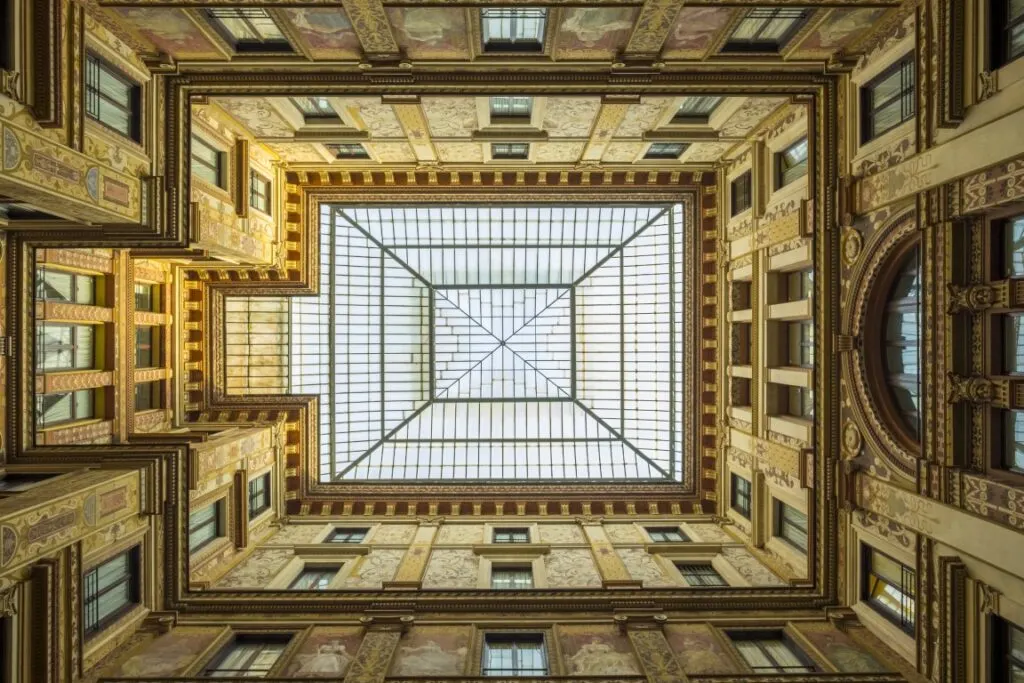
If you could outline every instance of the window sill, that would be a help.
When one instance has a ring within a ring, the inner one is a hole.
[[[796,301],[774,304],[768,307],[768,320],[794,321],[805,320],[812,318],[813,312],[811,299],[804,299]]]

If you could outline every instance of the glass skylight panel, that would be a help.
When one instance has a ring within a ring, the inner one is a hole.
[[[322,211],[320,296],[297,299],[292,308],[292,392],[320,394],[320,480],[456,480],[479,479],[564,480],[591,479],[682,480],[682,208],[659,205],[593,205],[325,206]]]
[[[492,118],[524,118],[528,119],[532,111],[532,97],[524,96],[496,96],[490,98],[490,111]]]
[[[481,10],[482,34],[484,49],[490,51],[513,50],[525,50],[529,51],[540,50],[542,46],[547,15],[547,10],[543,8],[489,8]]]
[[[681,119],[705,119],[711,114],[721,101],[723,97],[715,96],[689,96],[684,99],[676,113],[676,118]]]

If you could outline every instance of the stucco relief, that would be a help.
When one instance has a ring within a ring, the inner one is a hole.
[[[735,548],[723,548],[723,555],[726,561],[742,576],[754,586],[774,586],[785,585],[785,583],[762,564],[745,548]]]
[[[376,528],[370,536],[368,540],[371,544],[410,544],[418,527],[412,524],[405,524],[401,525],[391,524],[386,524]]]
[[[425,589],[438,588],[476,588],[479,563],[479,558],[469,549],[435,549],[432,553],[427,565],[422,584]]]
[[[412,629],[401,642],[395,655],[395,660],[390,672],[391,676],[459,676],[464,675],[465,662],[468,655],[471,636],[471,628],[464,626],[417,626]]]
[[[554,548],[545,558],[545,563],[548,585],[553,588],[601,588],[602,582],[590,549]]]
[[[412,162],[416,161],[416,156],[412,148],[409,144],[404,142],[388,143],[375,142],[367,145],[372,148],[378,160],[382,162]]]
[[[394,110],[390,104],[382,104],[380,98],[370,97],[345,98],[345,110],[359,123],[358,127],[369,131],[374,138],[400,138],[405,137],[405,133],[400,124]]]
[[[681,161],[690,162],[710,162],[719,160],[724,153],[731,147],[731,143],[701,142],[691,144],[687,150],[680,158]]]
[[[367,555],[360,558],[354,571],[344,579],[343,586],[353,588],[372,588],[381,589],[383,581],[391,581],[406,552],[406,549],[374,549]]]
[[[720,129],[721,136],[742,136],[747,134],[778,107],[786,102],[786,98],[765,98],[753,97],[747,99]]]
[[[541,543],[562,544],[585,544],[587,541],[582,531],[578,525],[572,524],[541,524],[538,527]]]
[[[272,106],[267,99],[247,97],[241,98],[226,97],[215,99],[217,103],[247,129],[252,135],[260,137],[291,137],[295,131]]]
[[[216,585],[222,588],[260,588],[266,586],[274,577],[293,557],[293,551],[286,548],[259,548],[241,563],[229,572]]]
[[[620,163],[630,163],[637,159],[642,153],[646,143],[640,142],[634,142],[616,141],[608,144],[602,156],[602,161]]]
[[[549,138],[564,137],[588,137],[594,121],[600,108],[600,100],[595,97],[580,97],[578,98],[548,98],[546,106],[543,124],[543,129],[548,131]]]
[[[670,98],[656,97],[644,97],[639,104],[633,104],[629,106],[623,119],[616,132],[616,137],[640,137],[644,133],[653,129],[656,123],[671,100]]]
[[[312,544],[317,536],[323,532],[325,524],[290,524],[281,527],[274,535],[270,537],[266,543],[268,545],[295,545]]]
[[[630,574],[633,579],[642,581],[645,587],[674,586],[674,582],[670,581],[654,557],[641,548],[619,548],[617,551]]]
[[[330,157],[323,152],[323,148],[319,144],[290,142],[288,143],[264,143],[284,161],[294,163],[325,163]]]
[[[717,525],[713,524],[690,524],[686,527],[694,533],[694,537],[690,539],[696,542],[717,543],[732,543],[736,541]]]
[[[469,137],[478,126],[477,105],[475,98],[469,97],[423,97],[420,103],[427,121],[431,136],[442,137]]]
[[[537,145],[534,155],[534,160],[538,162],[559,162],[572,163],[577,161],[580,157],[586,144],[582,142],[545,142]]]
[[[472,162],[479,163],[484,161],[484,149],[482,144],[478,142],[435,142],[434,145],[440,159],[442,162],[457,163]]]
[[[483,542],[483,534],[484,526],[477,524],[445,524],[439,530],[435,540],[435,545],[456,544],[478,544]]]
[[[607,524],[603,526],[606,536],[614,543],[642,543],[646,541],[637,527],[632,524]]]

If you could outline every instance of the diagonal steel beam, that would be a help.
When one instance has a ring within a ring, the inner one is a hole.
[[[579,407],[611,433],[638,456],[647,462],[667,479],[673,478],[660,466],[645,455],[644,453],[593,411],[577,399],[573,399],[573,403]]]
[[[572,286],[578,286],[612,258],[623,251],[628,245],[654,224],[669,211],[669,207],[666,207],[646,223],[627,239],[617,246],[577,279]]]
[[[364,228],[342,209],[336,209],[336,214],[345,220],[350,226],[356,230],[375,246],[380,249],[406,270],[426,287],[433,289],[433,285],[423,276],[402,259],[391,249],[375,238]]]
[[[376,442],[366,451],[348,464],[335,478],[340,479],[344,475],[350,471],[359,463],[368,457],[379,448],[391,437],[409,424],[424,411],[434,403],[429,398],[421,407],[417,409],[395,427]]]

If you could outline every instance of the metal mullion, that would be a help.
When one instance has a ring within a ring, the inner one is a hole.
[[[624,248],[637,238],[665,214],[669,209],[666,207],[646,223],[625,241],[619,244],[576,280],[573,284],[577,285],[581,283],[617,254],[622,252]]]
[[[385,322],[384,308],[385,304],[385,252],[382,248],[380,252],[379,277],[379,310],[378,314],[379,322],[378,338],[379,342],[379,363],[380,421],[380,430],[382,439],[385,431],[385,411],[386,407],[385,396]]]
[[[675,383],[676,373],[675,361],[676,355],[675,332],[676,328],[675,311],[675,259],[674,218],[673,211],[668,211],[668,243],[669,311],[669,469],[670,478],[675,478],[676,400],[677,396]]]
[[[337,282],[336,244],[337,234],[337,212],[331,212],[329,224],[328,273],[329,286],[327,295],[328,305],[328,357],[327,361],[328,387],[329,440],[331,452],[329,457],[330,467],[330,478],[334,479],[336,475],[337,451],[337,426],[336,337],[335,333],[337,297],[335,289]],[[319,346],[319,338],[316,345]]]

